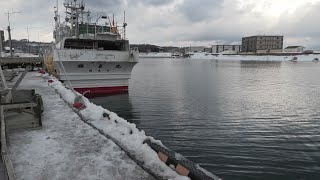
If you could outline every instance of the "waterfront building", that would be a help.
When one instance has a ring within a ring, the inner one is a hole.
[[[304,51],[304,47],[302,46],[289,46],[285,48],[284,51],[284,52],[293,53],[302,53]]]
[[[256,36],[244,37],[242,39],[242,52],[249,53],[281,53],[283,49],[283,36],[258,36],[260,35]]]
[[[226,51],[231,51],[237,53],[239,53],[241,50],[241,45],[213,45],[212,48],[212,53],[220,53]]]
[[[208,53],[212,53],[212,48],[210,47],[206,47],[205,49],[204,47],[204,52]]]
[[[193,52],[205,52],[205,48],[208,48],[204,46],[191,46],[189,47],[182,48],[184,49],[184,53]]]

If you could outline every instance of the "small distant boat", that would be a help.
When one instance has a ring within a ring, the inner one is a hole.
[[[183,56],[183,58],[190,58],[195,54],[191,52],[190,52],[186,52]]]
[[[313,62],[319,62],[319,58],[315,58],[314,57]]]
[[[180,53],[176,52],[172,54],[172,58],[181,58],[182,56]]]
[[[297,62],[298,61],[298,57],[294,57],[289,61],[293,62]]]

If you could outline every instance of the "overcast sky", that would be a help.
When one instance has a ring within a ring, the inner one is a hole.
[[[303,45],[309,48],[316,49],[320,49],[320,24],[318,21],[320,18],[320,0],[85,0],[87,5],[86,8],[94,12],[104,12],[111,16],[113,12],[119,24],[123,22],[123,11],[126,11],[128,27],[127,36],[131,43],[147,43],[161,45],[185,46],[194,45],[231,44],[240,44],[241,37],[255,35],[283,35],[285,38],[285,46],[290,45]],[[19,11],[22,13],[11,15],[11,25],[14,30],[12,33],[13,39],[27,39],[27,27],[30,27],[30,39],[35,41],[39,40],[49,42],[53,40],[52,36],[53,24],[53,13],[56,0],[0,0],[0,9],[2,13],[0,16],[0,29],[5,29],[8,24],[7,16],[3,13],[9,10],[10,12]],[[65,0],[59,0],[61,16],[64,16],[62,5]]]

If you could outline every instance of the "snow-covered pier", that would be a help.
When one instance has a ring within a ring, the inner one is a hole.
[[[38,73],[28,73],[19,88],[27,89],[34,88],[43,98],[44,110],[42,118],[42,128],[34,130],[16,131],[10,132],[9,137],[11,158],[17,179],[111,179],[154,179],[133,161],[114,143],[80,120],[80,118],[59,96]]]
[[[175,179],[179,180],[196,179],[220,179],[199,166],[194,164],[178,154],[170,151],[159,141],[145,135],[144,131],[137,130],[136,126],[119,117],[114,113],[107,110],[90,102],[87,98],[83,97],[81,101],[85,107],[81,108],[74,106],[75,99],[80,97],[71,90],[66,88],[58,81],[47,74],[41,74],[37,72],[32,72],[27,74],[24,80],[19,87],[21,89],[35,89],[36,93],[42,95],[44,110],[42,116],[42,127],[37,129],[18,131],[11,131],[8,135],[9,148],[15,175],[17,179],[119,179]]]

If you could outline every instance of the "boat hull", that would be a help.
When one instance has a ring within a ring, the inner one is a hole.
[[[124,94],[128,93],[128,86],[117,86],[113,87],[101,87],[83,88],[75,88],[73,89],[81,94],[83,94],[87,97],[103,96],[107,95]]]
[[[56,50],[55,48],[53,55],[52,65],[48,67],[53,66],[51,71],[57,78],[67,86],[70,86],[78,92],[87,96],[100,96],[124,93],[128,92],[129,79],[131,78],[131,71],[137,63],[137,60],[129,57],[129,52],[103,51],[69,50]]]

